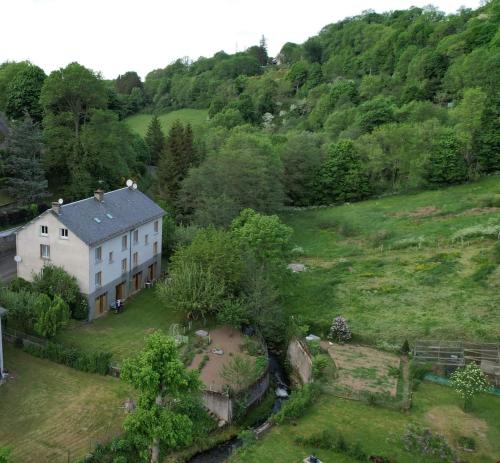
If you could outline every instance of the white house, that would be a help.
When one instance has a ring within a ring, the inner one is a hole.
[[[17,231],[16,244],[17,275],[30,281],[47,263],[62,267],[76,278],[81,291],[89,301],[89,320],[103,315],[116,299],[125,299],[142,288],[145,284],[158,278],[161,267],[162,218],[165,213],[157,204],[137,189],[135,185],[106,193],[98,189],[93,197],[67,204],[52,203],[52,207]]]

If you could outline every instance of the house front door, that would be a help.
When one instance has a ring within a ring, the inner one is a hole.
[[[133,275],[133,288],[134,292],[138,291],[141,288],[142,272],[139,272]]]
[[[96,306],[95,310],[96,316],[100,316],[101,315],[106,311],[107,305],[107,293],[104,293],[96,298],[95,300]]]
[[[125,291],[124,292],[125,286],[125,285],[123,282],[117,285],[116,284],[115,293],[115,300],[119,299],[122,300],[124,299]]]
[[[148,279],[150,282],[154,281],[155,277],[155,264],[150,264],[148,268]]]

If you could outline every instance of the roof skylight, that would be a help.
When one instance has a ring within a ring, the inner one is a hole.
[[[101,223],[101,220],[99,218],[95,217],[94,216],[94,221],[97,223]]]
[[[109,219],[113,219],[114,218],[112,214],[110,213],[106,213],[106,215]]]

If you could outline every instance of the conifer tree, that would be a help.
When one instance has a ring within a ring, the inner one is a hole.
[[[149,149],[151,158],[151,162],[153,165],[157,165],[162,153],[165,148],[165,136],[162,130],[159,118],[155,115],[151,120],[150,124],[149,124],[145,138],[145,141]]]
[[[158,185],[158,195],[163,199],[171,203],[175,202],[182,181],[186,176],[190,167],[196,164],[196,153],[193,142],[193,132],[189,124],[185,127],[178,119],[171,127],[166,141],[165,148],[159,162],[157,175]]]
[[[11,196],[22,204],[26,204],[35,203],[45,198],[48,194],[47,190],[48,184],[41,164],[42,144],[40,131],[37,126],[29,116],[26,116],[24,120],[13,124],[11,131],[7,139],[6,155],[4,167],[7,177],[6,183],[8,192]]]

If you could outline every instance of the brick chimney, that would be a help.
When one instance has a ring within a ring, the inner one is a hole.
[[[52,210],[55,214],[59,215],[61,211],[61,204],[58,202],[52,202]]]
[[[99,188],[100,189],[96,189],[94,195],[95,199],[99,201],[99,202],[103,202],[104,198],[104,190]]]

